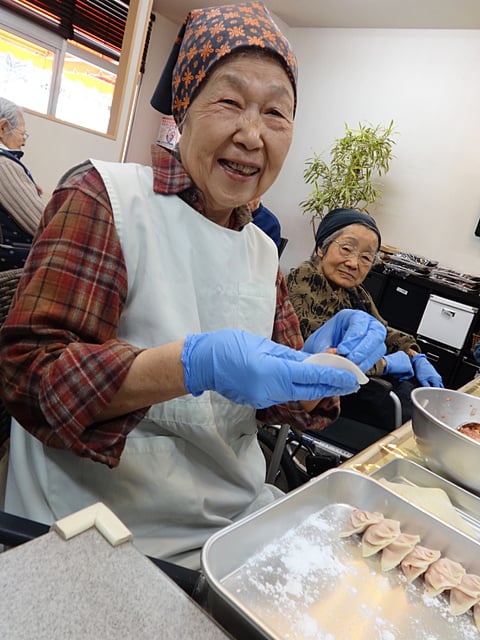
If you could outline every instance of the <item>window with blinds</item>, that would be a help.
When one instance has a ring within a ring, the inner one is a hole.
[[[0,0],[0,4],[7,10],[0,13],[0,95],[4,95],[25,107],[83,126],[106,133],[109,129],[118,65],[121,53],[129,10],[130,0]],[[154,18],[152,13],[149,23],[140,71],[143,71]]]

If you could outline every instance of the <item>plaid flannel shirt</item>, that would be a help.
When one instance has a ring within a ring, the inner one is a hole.
[[[104,422],[98,422],[96,418],[116,394],[140,349],[117,338],[117,330],[128,289],[127,273],[107,193],[98,173],[90,163],[71,171],[61,180],[45,210],[9,315],[0,333],[0,377],[2,398],[9,412],[32,434],[46,445],[67,450],[113,467],[118,464],[127,436],[146,414],[148,407]],[[176,194],[198,211],[203,212],[203,198],[175,155],[153,144],[152,152],[155,193]],[[338,416],[338,398],[325,398],[311,415],[302,410],[299,403],[288,403],[257,412],[259,420],[275,424],[289,422],[293,427],[317,429],[325,427]],[[277,277],[277,298],[273,340],[300,350],[303,344],[297,318],[288,298],[285,280],[279,271]],[[246,206],[232,212],[230,227],[239,230],[252,219]]]

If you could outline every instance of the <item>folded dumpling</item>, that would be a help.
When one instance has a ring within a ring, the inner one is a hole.
[[[418,544],[401,562],[401,568],[406,578],[408,583],[412,582],[418,577],[426,571],[429,566],[440,558],[441,554],[440,550],[434,550]]]
[[[480,603],[476,603],[473,607],[473,619],[478,629],[480,630]]]
[[[401,534],[400,526],[400,522],[392,519],[385,518],[378,523],[368,526],[363,534],[362,541],[362,553],[363,557],[368,557],[380,551],[395,540]]]
[[[344,531],[340,533],[340,537],[347,537],[357,533],[362,533],[369,525],[378,523],[385,518],[381,512],[372,512],[364,510],[353,509],[350,516],[350,526]]]
[[[438,595],[447,589],[450,589],[459,585],[463,576],[466,572],[464,568],[461,564],[446,557],[442,557],[429,566],[424,575],[427,593],[432,596]]]
[[[388,571],[399,565],[401,562],[412,550],[420,541],[420,536],[415,534],[401,533],[397,538],[383,549],[381,559],[381,567],[382,571]]]
[[[450,605],[451,613],[455,615],[459,615],[464,613],[477,603],[480,602],[480,576],[473,574],[465,574],[462,577],[460,583],[455,587],[451,589],[450,596]]]

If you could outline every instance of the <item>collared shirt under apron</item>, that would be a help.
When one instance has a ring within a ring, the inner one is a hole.
[[[238,405],[213,392],[206,392],[197,398],[187,395],[152,407],[141,424],[130,434],[119,466],[113,470],[69,453],[47,448],[18,426],[12,426],[12,451],[17,458],[9,467],[7,499],[15,501],[17,514],[22,500],[39,521],[50,522],[99,500],[111,508],[134,533],[135,543],[143,552],[194,566],[198,565],[198,552],[189,557],[216,530],[268,503],[280,495],[278,489],[264,484],[265,463],[256,438],[255,412],[251,407]],[[252,224],[239,232],[219,226],[198,213],[177,197],[152,193],[152,169],[134,164],[119,165],[94,161],[107,187],[127,267],[129,290],[127,301],[119,326],[119,337],[135,345],[146,348],[175,340],[187,334],[226,328],[244,329],[270,338],[274,319],[278,258],[275,246]],[[21,476],[12,469],[22,469]]]

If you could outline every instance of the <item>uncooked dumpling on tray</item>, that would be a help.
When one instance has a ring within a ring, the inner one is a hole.
[[[440,558],[442,552],[418,544],[401,562],[401,569],[407,579],[408,584],[412,582],[418,577],[426,571],[431,564]]]
[[[473,618],[476,625],[479,630],[480,630],[480,603],[478,603],[473,606]]]
[[[447,557],[441,557],[441,551],[420,545],[421,535],[403,533],[399,521],[385,517],[381,513],[353,509],[350,515],[350,526],[338,536],[345,538],[356,533],[362,533],[362,556],[366,558],[381,551],[381,558],[380,562],[382,571],[388,571],[399,565],[409,584],[423,573],[426,592],[429,596],[436,596],[447,590],[450,590],[450,611],[452,615],[461,615],[471,609],[475,625],[480,631],[480,575],[468,574],[461,564]]]
[[[412,550],[420,541],[420,536],[415,534],[401,533],[397,538],[382,550],[381,561],[381,567],[382,571],[388,571],[398,566],[401,562]]]
[[[361,533],[370,525],[378,523],[385,518],[381,512],[373,512],[357,509],[353,509],[350,515],[350,525],[338,535],[343,538],[348,537],[356,533]]]
[[[400,521],[385,518],[376,524],[370,525],[365,531],[362,538],[362,557],[368,557],[380,551],[395,540],[401,534],[400,525]]]
[[[466,572],[465,568],[459,563],[452,560],[446,557],[442,557],[430,565],[424,575],[425,582],[428,595],[435,596],[443,592],[444,590],[451,589],[459,585],[463,576]]]
[[[480,601],[480,576],[473,574],[469,574],[465,573],[462,577],[459,585],[451,589],[450,594],[450,609],[453,615],[458,615],[463,614]]]

